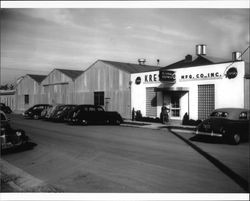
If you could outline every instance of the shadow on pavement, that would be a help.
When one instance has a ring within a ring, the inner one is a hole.
[[[27,143],[22,145],[18,147],[14,147],[2,150],[1,151],[1,155],[5,155],[10,154],[21,152],[31,150],[36,146],[37,146],[37,144],[32,142],[27,142]]]
[[[197,142],[200,142],[214,144],[229,144],[222,139],[223,138],[216,137],[202,136],[203,137],[199,136],[194,136],[190,138],[189,139],[189,140]]]

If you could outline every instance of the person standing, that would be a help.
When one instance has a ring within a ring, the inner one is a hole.
[[[166,103],[164,103],[161,109],[162,123],[164,124],[168,122],[169,120],[168,114],[170,110],[166,105]]]

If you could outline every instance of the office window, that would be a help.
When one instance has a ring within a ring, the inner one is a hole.
[[[149,117],[156,117],[157,115],[157,95],[155,91],[154,92],[154,87],[147,87],[146,90],[146,116]]]
[[[29,95],[24,95],[24,104],[29,104]]]
[[[104,106],[104,92],[94,92],[94,105],[99,105]]]

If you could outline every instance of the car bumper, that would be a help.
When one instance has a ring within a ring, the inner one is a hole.
[[[223,134],[219,133],[209,132],[197,131],[199,130],[195,131],[195,135],[197,135],[210,136],[215,137],[223,137]]]

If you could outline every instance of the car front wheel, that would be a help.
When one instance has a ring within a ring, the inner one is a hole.
[[[232,144],[237,145],[240,143],[241,138],[239,134],[236,133],[231,135],[231,139],[230,139]]]

